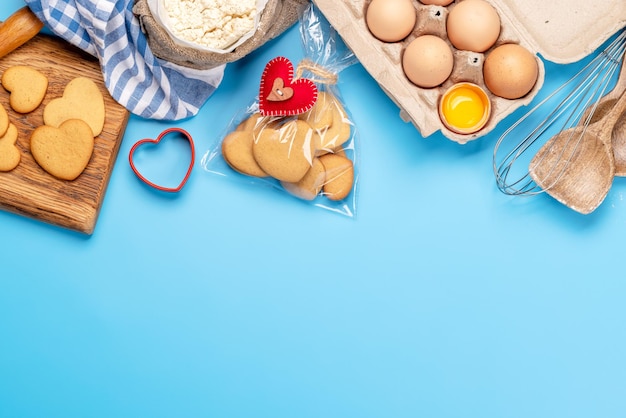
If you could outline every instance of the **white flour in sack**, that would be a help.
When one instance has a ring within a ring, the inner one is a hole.
[[[224,49],[232,45],[254,29],[257,12],[257,0],[163,0],[169,23],[169,28],[173,35],[185,41],[205,47],[215,49]]]

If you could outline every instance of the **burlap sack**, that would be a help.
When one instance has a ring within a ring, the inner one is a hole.
[[[300,13],[308,4],[310,0],[268,0],[259,22],[258,29],[252,37],[239,46],[234,51],[227,53],[214,53],[179,45],[173,42],[166,30],[152,16],[147,0],[134,0],[133,13],[138,17],[150,47],[154,55],[166,61],[186,67],[203,70],[213,68],[223,64],[235,61],[245,56],[270,40],[281,34],[296,22]]]

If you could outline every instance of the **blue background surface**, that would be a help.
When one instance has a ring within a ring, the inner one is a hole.
[[[264,63],[280,54],[296,62],[303,56],[296,27],[227,70],[223,84],[195,118],[177,123],[162,123],[131,117],[95,231],[90,237],[1,211],[0,224],[0,418],[17,417],[349,417],[614,418],[626,416],[626,287],[623,262],[626,222],[625,181],[617,178],[604,204],[590,216],[579,215],[546,196],[526,199],[505,196],[496,189],[491,156],[498,136],[520,113],[510,116],[494,133],[462,147],[437,134],[425,138],[398,117],[398,109],[359,64],[341,72],[340,90],[359,131],[360,173],[356,220],[302,203],[276,191],[232,182],[201,170],[200,158],[224,130],[232,116],[253,99]],[[182,127],[193,135],[197,150],[196,166],[186,187],[175,197],[159,193],[140,183],[126,160],[132,144],[172,126]],[[580,65],[547,65],[548,76],[543,92],[554,88]],[[4,0],[0,5],[1,20],[23,5],[20,0]]]

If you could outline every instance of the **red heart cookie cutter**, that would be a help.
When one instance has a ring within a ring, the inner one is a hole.
[[[308,79],[304,78],[293,79],[294,73],[294,67],[290,60],[284,57],[280,56],[269,61],[265,68],[261,78],[259,100],[259,107],[260,113],[264,116],[294,116],[305,112],[311,109],[317,100],[318,91],[314,82]]]
[[[168,192],[178,192],[183,188],[189,178],[195,162],[195,149],[193,140],[190,134],[182,128],[170,128],[162,132],[156,139],[145,138],[139,141],[134,144],[129,153],[129,160],[131,168],[138,178],[150,186],[158,190]],[[171,133],[180,133],[188,140],[191,152],[191,157],[188,169],[181,183],[176,188],[161,186],[152,182],[142,175],[135,165],[133,157],[136,150],[141,146],[145,144],[158,144],[166,136]]]

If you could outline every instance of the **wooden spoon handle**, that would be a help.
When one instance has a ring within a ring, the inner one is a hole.
[[[24,6],[10,16],[7,20],[0,24],[0,58],[6,55],[19,47],[38,34],[44,25],[28,7]]]
[[[626,54],[623,55],[622,62],[620,72],[618,79],[616,83],[611,92],[606,96],[611,96],[615,98],[619,97],[626,89]]]
[[[596,103],[591,104],[585,111],[579,121],[579,125],[586,123],[592,124],[603,118],[609,111],[615,102],[626,89],[626,54],[623,54],[621,67],[617,82],[609,92]],[[588,122],[589,115],[592,111],[594,112]]]
[[[619,118],[626,110],[626,92],[622,92],[622,93],[617,101],[610,110],[601,120],[597,122],[600,126],[599,127],[601,133],[600,136],[606,143],[607,139],[609,144],[611,143],[611,133],[616,123]]]

